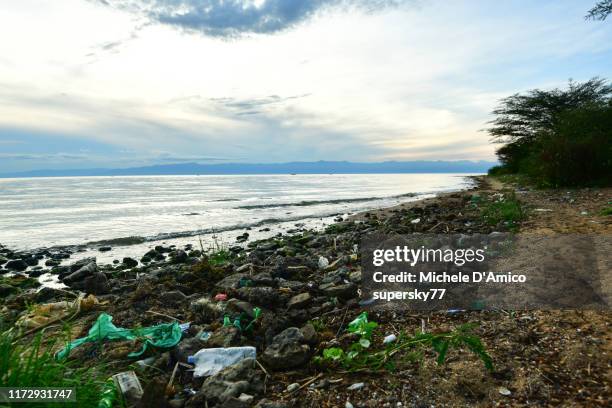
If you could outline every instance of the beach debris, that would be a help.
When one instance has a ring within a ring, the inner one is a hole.
[[[69,317],[75,317],[82,311],[89,311],[99,303],[96,297],[92,295],[85,297],[82,295],[74,301],[64,301],[42,304],[34,306],[29,312],[21,317],[15,324],[21,327],[31,329],[37,329],[45,327],[58,321],[63,320]]]
[[[345,408],[354,408],[353,404],[349,401],[346,401],[345,406]]]
[[[90,342],[94,342],[124,340],[137,341],[142,342],[142,346],[140,350],[128,354],[128,357],[137,357],[141,355],[151,346],[165,349],[173,347],[181,340],[182,333],[181,328],[178,322],[171,323],[142,328],[131,329],[127,329],[115,326],[112,322],[112,316],[102,313],[91,327],[87,336],[74,340],[56,354],[56,359],[61,360],[69,356],[71,350],[83,344]]]
[[[228,298],[227,294],[223,293],[218,293],[214,298],[215,301],[226,301]]]
[[[126,371],[113,375],[112,378],[118,391],[121,395],[126,405],[131,405],[137,403],[142,398],[143,390],[137,375],[132,371]]]
[[[296,390],[300,387],[300,384],[298,383],[292,383],[287,387],[286,391],[290,393]]]
[[[507,388],[502,386],[498,388],[499,395],[500,394],[504,396],[510,396],[512,394],[510,390]]]
[[[328,267],[329,265],[329,261],[326,257],[322,256],[321,255],[318,259],[318,265],[319,269],[324,269]]]
[[[351,391],[359,390],[363,388],[364,388],[365,384],[362,382],[357,382],[359,383],[355,383],[349,386],[347,389]]]
[[[115,404],[116,399],[117,401],[117,388],[115,383],[112,378],[108,378],[104,385],[102,389],[100,401],[99,399],[98,403],[97,408],[112,408]]]
[[[225,368],[248,358],[256,358],[256,348],[248,345],[243,347],[213,348],[202,349],[192,356],[188,356],[187,363],[195,365],[194,377],[201,377],[215,375]]]
[[[414,219],[410,221],[412,225],[413,224],[417,224],[420,223],[421,219],[419,218],[415,218],[417,219]]]
[[[391,334],[383,338],[383,344],[389,344],[396,341],[397,340],[397,336],[395,334]]]

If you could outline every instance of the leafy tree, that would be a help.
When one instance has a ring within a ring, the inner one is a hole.
[[[594,7],[590,9],[585,17],[587,19],[604,21],[608,15],[612,14],[612,0],[603,0],[596,3]]]
[[[491,174],[518,173],[527,175],[542,185],[553,186],[576,186],[590,184],[610,184],[612,175],[612,85],[602,79],[594,78],[582,83],[570,82],[567,89],[540,90],[536,89],[523,94],[516,94],[501,100],[500,104],[493,112],[496,116],[490,123],[488,131],[494,142],[504,144],[496,151],[502,166],[494,169]]]

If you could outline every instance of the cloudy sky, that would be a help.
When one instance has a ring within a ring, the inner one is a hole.
[[[612,77],[612,21],[584,21],[584,16],[595,0],[518,0],[514,1],[378,0],[0,0],[0,172],[48,168],[124,167],[191,161],[204,163],[336,160],[367,161],[433,159],[494,159],[494,148],[482,130],[499,98],[532,88],[563,86],[569,78],[584,80],[594,76]]]

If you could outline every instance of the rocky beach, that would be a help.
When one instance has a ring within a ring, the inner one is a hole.
[[[335,223],[319,230],[296,228],[263,240],[250,240],[249,230],[235,237],[235,242],[219,243],[213,249],[191,244],[182,247],[158,245],[138,257],[125,257],[110,264],[99,264],[93,256],[72,261],[74,249],[53,248],[20,253],[0,245],[0,314],[2,329],[20,333],[14,341],[25,345],[37,336],[62,339],[53,351],[64,348],[64,340],[85,337],[103,313],[112,316],[113,325],[124,328],[141,328],[180,323],[180,340],[168,347],[144,344],[145,353],[136,357],[127,356],[143,347],[144,338],[91,341],[68,350],[67,360],[96,372],[102,378],[134,369],[144,389],[132,403],[141,407],[296,407],[563,406],[606,406],[611,396],[610,385],[611,312],[588,310],[448,310],[432,312],[401,312],[369,309],[369,301],[361,296],[362,273],[358,248],[363,237],[371,233],[400,234],[592,233],[605,234],[612,232],[612,219],[603,212],[612,199],[612,189],[541,190],[480,176],[472,188],[387,208],[337,218]],[[371,350],[380,350],[403,333],[453,333],[468,323],[493,362],[489,370],[473,348],[460,346],[450,351],[443,364],[436,363],[436,349],[414,347],[390,366],[354,370],[324,356],[331,347],[347,348],[359,337],[346,327],[364,312],[378,325],[367,341]],[[255,347],[256,358],[245,358],[209,376],[195,377],[193,356],[201,349],[245,347]],[[520,207],[521,218],[493,217],[489,211],[493,203],[513,201]],[[46,273],[61,285],[42,285],[37,278]],[[99,252],[111,249],[100,245]]]

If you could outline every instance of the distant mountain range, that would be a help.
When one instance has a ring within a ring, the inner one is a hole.
[[[463,161],[391,161],[370,163],[360,162],[334,161],[299,162],[256,164],[233,163],[217,164],[183,163],[179,164],[154,165],[142,167],[107,169],[108,168],[54,170],[50,169],[8,173],[0,174],[0,178],[35,177],[103,176],[165,175],[236,175],[259,174],[331,174],[406,173],[484,173],[497,162],[461,160]]]

